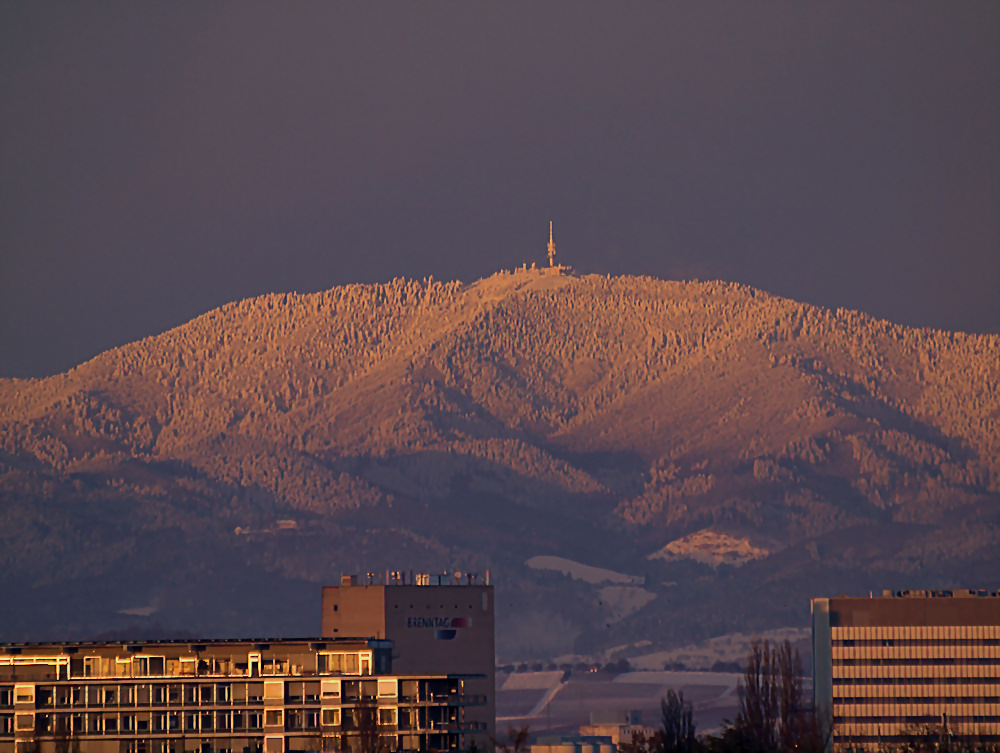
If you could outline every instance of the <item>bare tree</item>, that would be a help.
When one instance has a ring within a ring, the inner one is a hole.
[[[734,726],[743,747],[749,753],[770,753],[776,750],[775,733],[778,706],[772,653],[770,641],[755,640],[752,644],[743,679],[739,687],[740,708]]]
[[[377,702],[373,699],[361,698],[357,703],[354,709],[355,722],[358,729],[359,753],[388,753],[389,748],[382,734],[382,726],[379,719]]]
[[[683,691],[676,692],[671,688],[665,697],[661,699],[661,725],[659,749],[665,753],[692,753],[696,748],[695,726],[691,703],[684,699]]]
[[[817,716],[803,697],[801,660],[797,651],[793,651],[789,642],[774,647],[769,641],[755,640],[751,646],[751,651],[740,687],[740,709],[730,734],[741,749],[750,753],[789,753],[796,751],[803,753],[821,752],[826,748],[827,736]]]
[[[779,750],[792,751],[801,737],[805,721],[802,684],[802,666],[798,651],[793,652],[790,644],[787,640],[771,652],[774,666],[775,693],[777,697],[777,741]]]

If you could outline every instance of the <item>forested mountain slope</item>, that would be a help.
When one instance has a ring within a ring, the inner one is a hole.
[[[226,305],[171,331],[103,354],[64,374],[41,380],[0,380],[0,590],[21,607],[0,620],[0,639],[134,629],[238,635],[317,632],[318,586],[346,571],[490,569],[501,590],[499,649],[513,656],[593,650],[647,639],[656,644],[725,632],[804,623],[808,595],[883,587],[994,586],[1000,567],[1000,337],[905,328],[851,311],[828,311],[737,285],[517,271],[472,283],[396,280],[384,285],[352,285],[310,295],[276,294]],[[555,555],[638,577],[631,586],[590,583],[524,565],[534,555]]]

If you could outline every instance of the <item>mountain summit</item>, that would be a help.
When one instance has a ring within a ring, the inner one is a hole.
[[[0,592],[9,606],[0,622],[0,639],[75,638],[116,630],[216,635],[315,634],[315,590],[346,572],[408,568],[421,571],[490,570],[498,586],[498,650],[502,657],[552,656],[650,642],[653,647],[725,633],[806,624],[809,595],[886,588],[994,585],[1000,566],[1000,337],[906,328],[856,312],[804,305],[737,284],[565,275],[558,268],[501,273],[474,283],[399,280],[377,285],[351,285],[313,294],[274,294],[225,305],[178,328],[108,352],[61,375],[39,380],[0,380]]]

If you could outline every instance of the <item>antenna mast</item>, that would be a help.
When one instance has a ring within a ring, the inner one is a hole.
[[[555,246],[553,238],[553,224],[550,219],[550,235],[547,250],[550,268],[554,266],[554,259],[556,252]]]

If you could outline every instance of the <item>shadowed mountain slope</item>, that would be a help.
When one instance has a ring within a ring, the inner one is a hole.
[[[318,631],[318,586],[348,570],[491,570],[500,585],[499,651],[514,656],[596,651],[649,639],[658,645],[728,632],[804,624],[809,595],[884,587],[993,586],[1000,567],[1000,337],[903,328],[853,311],[828,311],[737,285],[519,271],[472,283],[396,280],[384,285],[352,285],[310,295],[276,294],[229,304],[168,332],[103,354],[67,373],[40,380],[0,380],[0,594],[23,607],[0,619],[0,638],[75,636],[126,628],[223,634],[309,634]],[[553,555],[637,577],[628,586],[593,583],[524,564],[534,555]]]

